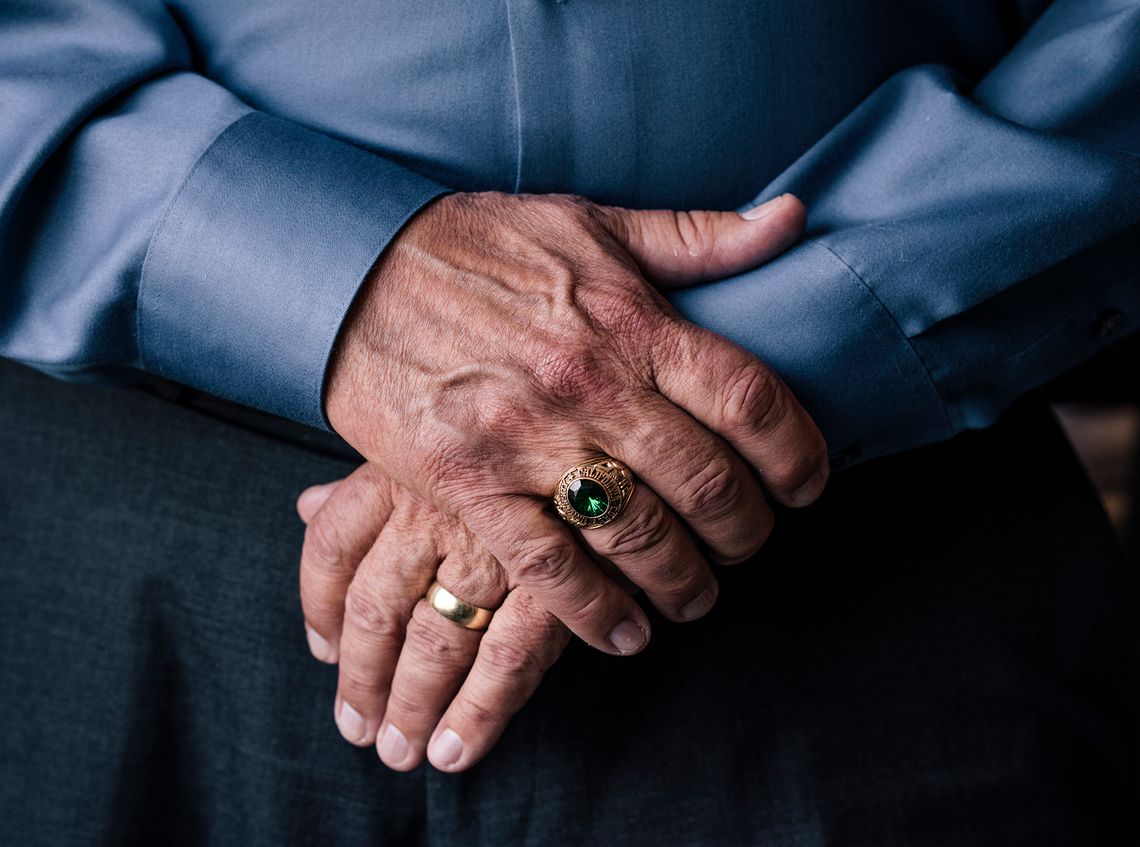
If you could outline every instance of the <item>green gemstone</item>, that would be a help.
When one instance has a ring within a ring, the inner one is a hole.
[[[599,483],[587,478],[579,478],[570,483],[567,490],[568,501],[573,509],[583,517],[592,518],[603,514],[609,506],[609,499],[605,490]]]

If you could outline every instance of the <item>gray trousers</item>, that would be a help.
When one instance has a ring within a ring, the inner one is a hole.
[[[708,619],[676,626],[654,617],[654,641],[639,658],[610,658],[574,642],[493,753],[468,774],[395,773],[341,739],[331,717],[336,672],[307,655],[296,581],[302,529],[292,504],[302,487],[348,474],[357,459],[336,440],[178,391],[102,388],[61,383],[0,362],[0,844],[441,845],[1051,845],[1140,843],[1114,828],[1131,823],[1136,776],[1122,561],[1093,491],[1044,404],[1026,398],[990,430],[837,473],[822,499],[808,510],[778,512],[776,532],[753,562],[721,571],[721,600]]]

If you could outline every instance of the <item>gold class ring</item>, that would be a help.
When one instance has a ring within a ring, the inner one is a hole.
[[[485,630],[489,624],[494,611],[461,600],[441,585],[438,581],[434,581],[426,593],[425,598],[431,607],[444,617],[465,628],[473,630]]]
[[[553,497],[555,506],[561,518],[577,528],[590,529],[605,526],[618,518],[631,498],[635,480],[628,467],[618,460],[608,456],[602,456],[574,466],[566,471],[558,481]]]

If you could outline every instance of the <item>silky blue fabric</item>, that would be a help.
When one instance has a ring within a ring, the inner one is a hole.
[[[1137,327],[1140,279],[1134,240],[1140,218],[1140,3],[1135,0],[656,0],[312,2],[6,0],[0,7],[0,354],[67,379],[119,379],[144,370],[314,426],[326,427],[321,388],[340,325],[368,268],[405,221],[431,199],[451,190],[565,191],[636,208],[743,208],[789,190],[809,205],[806,242],[761,269],[668,295],[685,316],[739,342],[775,367],[814,415],[836,456],[864,460],[988,425],[1013,399]]]

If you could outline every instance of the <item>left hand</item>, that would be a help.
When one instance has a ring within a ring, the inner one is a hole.
[[[297,500],[297,512],[307,525],[300,572],[301,597],[311,651],[319,660],[340,664],[334,716],[343,737],[361,747],[375,743],[381,760],[396,770],[411,770],[427,758],[440,770],[455,772],[469,768],[492,748],[515,713],[523,706],[569,640],[570,632],[526,592],[511,585],[506,572],[461,523],[388,478],[377,466],[368,462],[345,479],[305,490]],[[435,577],[454,594],[481,607],[497,608],[488,629],[483,633],[463,628],[438,614],[423,598]]]

